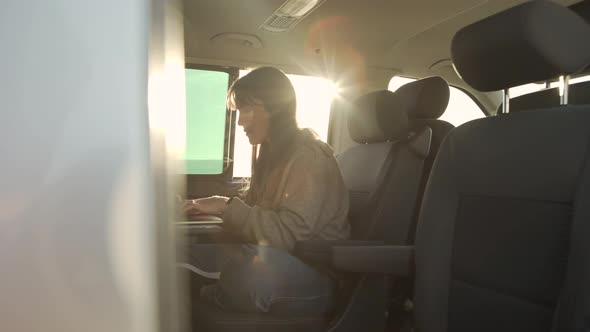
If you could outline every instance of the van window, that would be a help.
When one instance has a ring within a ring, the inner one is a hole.
[[[226,134],[227,122],[229,121],[225,103],[230,77],[228,72],[186,68],[185,72],[186,78],[186,147],[185,152],[186,174],[198,174],[205,175],[222,174],[225,167],[227,144]]]
[[[476,119],[485,117],[485,113],[475,101],[466,93],[462,90],[455,87],[450,86],[450,96],[448,105],[446,110],[440,118],[440,119],[448,122],[456,126],[458,126],[466,122]],[[389,83],[388,89],[391,91],[395,91],[400,87],[408,83],[415,81],[417,79],[398,76],[394,76]]]
[[[485,117],[485,114],[478,104],[466,93],[463,90],[450,86],[450,96],[447,108],[440,119],[448,122],[456,126],[458,126],[469,121]]]
[[[330,113],[330,108],[332,100],[337,93],[337,87],[330,81],[324,78],[301,75],[286,74],[293,84],[297,98],[297,121],[300,128],[310,128],[314,130],[323,141],[327,143]],[[234,151],[234,177],[251,177],[252,153],[252,147],[249,142],[241,127],[236,127]],[[240,70],[240,78],[251,71],[248,70]]]
[[[527,84],[511,88],[509,90],[510,97],[512,98],[531,93],[542,90],[546,88],[546,85],[543,83],[529,83],[531,84]]]
[[[519,86],[515,87],[509,89],[510,98],[513,98],[527,94],[533,93],[539,91],[549,88],[554,88],[559,86],[561,78],[558,80],[545,83],[532,83]],[[570,79],[569,84],[571,85],[583,82],[590,81],[590,75],[586,75],[579,77]]]

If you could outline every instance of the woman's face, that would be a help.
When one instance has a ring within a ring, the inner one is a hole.
[[[241,105],[238,109],[239,114],[238,125],[242,126],[249,140],[250,144],[254,145],[261,144],[268,140],[270,128],[270,113],[266,111],[261,103],[257,102],[249,105]]]

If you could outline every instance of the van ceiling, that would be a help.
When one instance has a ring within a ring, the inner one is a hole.
[[[442,61],[443,66],[431,66],[440,61],[450,58],[450,41],[456,31],[465,25],[525,1],[519,0],[363,0],[327,0],[289,31],[278,33],[269,32],[259,28],[265,21],[285,1],[281,0],[184,0],[185,38],[185,53],[189,62],[246,67],[267,64],[285,68],[291,68],[291,72],[312,72],[320,70],[344,68],[348,66],[361,66],[377,70],[387,70],[410,76],[442,75],[451,80],[455,81],[449,62]],[[222,33],[236,33],[257,36],[263,47],[257,48],[243,46],[251,43],[215,42],[211,38]],[[579,1],[571,0],[556,1],[567,6]]]

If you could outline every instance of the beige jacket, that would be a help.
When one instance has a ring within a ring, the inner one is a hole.
[[[269,175],[265,191],[255,206],[249,206],[238,198],[234,198],[226,208],[223,215],[224,225],[254,243],[292,250],[296,241],[314,239],[336,240],[349,238],[350,228],[347,217],[349,205],[348,193],[344,185],[341,173],[330,146],[319,140],[313,132],[304,128],[298,134],[295,151],[284,165]]]

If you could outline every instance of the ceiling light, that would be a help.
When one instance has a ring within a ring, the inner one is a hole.
[[[307,15],[326,0],[287,0],[283,5],[272,14],[264,23],[261,28],[267,31],[274,32],[283,32],[288,30],[294,26]]]

